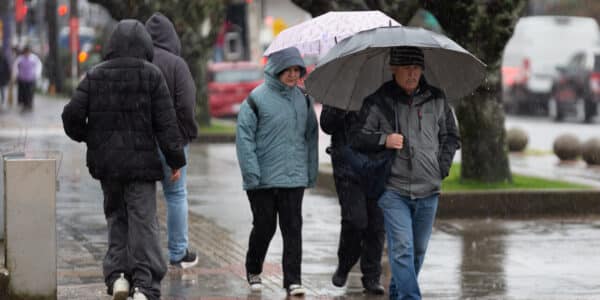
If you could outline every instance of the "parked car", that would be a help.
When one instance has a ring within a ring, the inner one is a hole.
[[[211,116],[216,117],[235,117],[239,111],[239,107],[243,101],[255,87],[262,83],[264,79],[263,74],[263,67],[259,64],[246,61],[239,61],[237,62],[221,62],[209,64],[208,69],[208,81],[209,107]]]
[[[507,43],[505,47],[502,59],[502,91],[503,101],[507,112],[520,113],[537,113],[546,114],[552,86],[553,79],[557,74],[556,67],[562,64],[578,50],[590,48],[599,43],[600,39],[599,27],[595,19],[584,17],[550,16],[531,16],[520,18],[515,27],[514,33]]]
[[[577,51],[565,66],[561,66],[557,67],[559,74],[553,82],[551,91],[551,95],[548,105],[549,115],[557,121],[562,121],[566,115],[575,114],[584,122],[591,122],[594,117],[598,114],[598,102],[600,102],[600,48]]]

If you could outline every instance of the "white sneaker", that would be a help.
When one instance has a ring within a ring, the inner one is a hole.
[[[247,277],[247,279],[249,283],[251,291],[255,292],[259,292],[262,291],[262,283],[261,278],[259,274],[248,274]]]
[[[139,292],[139,288],[135,287],[137,288],[134,288],[133,300],[148,300],[148,299],[140,290]]]
[[[305,294],[306,292],[302,285],[298,284],[291,284],[288,288],[288,294],[291,296],[300,296]]]
[[[120,278],[114,281],[112,288],[113,294],[113,300],[126,300],[129,295],[130,285],[130,284],[126,278],[124,277],[124,273],[120,273]]]

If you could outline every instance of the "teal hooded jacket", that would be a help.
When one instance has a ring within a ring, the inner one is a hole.
[[[287,68],[298,65],[301,69],[301,77],[307,73],[301,55],[296,48],[288,48],[271,54],[265,68],[265,82],[254,89],[249,95],[256,104],[258,117],[246,100],[241,104],[237,119],[236,144],[237,156],[243,179],[243,186],[244,190],[272,188],[314,187],[318,169],[318,126],[312,100],[308,100],[300,88],[287,86],[278,79],[278,75]]]

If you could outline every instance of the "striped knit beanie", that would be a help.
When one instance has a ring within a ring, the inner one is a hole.
[[[390,47],[390,59],[389,64],[398,66],[413,65],[420,65],[424,70],[424,56],[423,52],[420,48],[416,47],[406,46],[401,46],[397,47]]]

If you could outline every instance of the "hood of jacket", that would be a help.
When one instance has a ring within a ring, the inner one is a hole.
[[[145,25],[146,29],[149,33],[152,39],[154,46],[164,49],[178,56],[180,55],[181,47],[181,43],[179,38],[176,32],[173,24],[167,17],[160,13],[155,13],[148,19]]]
[[[143,24],[136,20],[130,19],[126,19],[119,22],[112,31],[104,51],[103,59],[106,60],[122,57],[132,57],[152,61],[153,57],[153,51],[152,40],[145,28]]]
[[[279,74],[286,69],[293,66],[299,66],[301,70],[300,73],[300,77],[304,77],[306,74],[306,68],[304,62],[298,49],[294,47],[290,47],[276,52],[271,54],[268,59],[267,65],[265,67],[265,80],[269,85],[273,86],[273,84],[277,85],[277,86],[281,85],[281,87],[285,86],[279,79]]]

